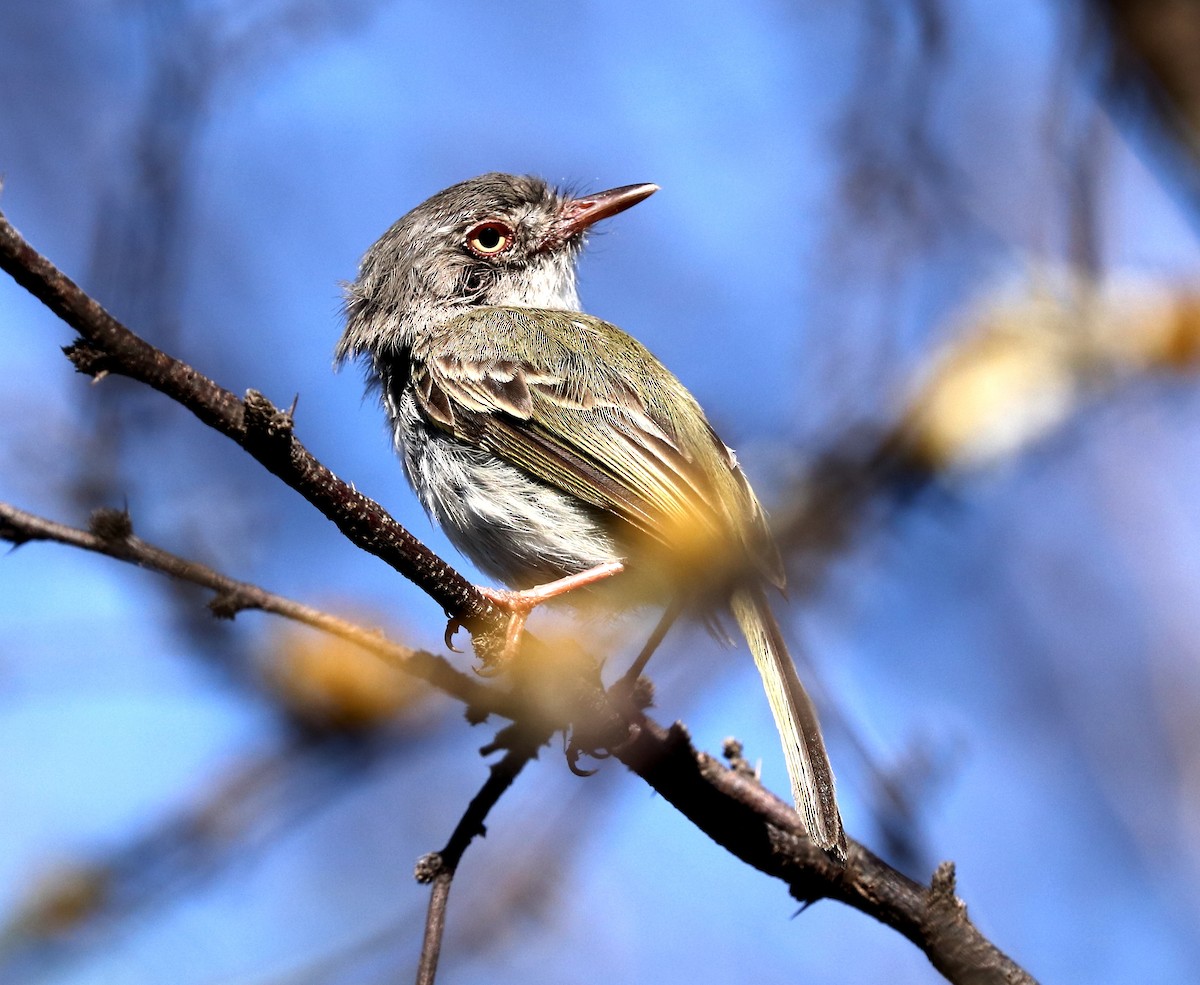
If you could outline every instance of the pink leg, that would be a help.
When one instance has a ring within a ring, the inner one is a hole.
[[[525,590],[517,591],[480,587],[479,591],[497,605],[514,612],[522,611],[528,614],[538,605],[576,589],[597,583],[623,571],[625,567],[622,561],[604,563],[575,574]]]
[[[516,652],[528,616],[537,606],[576,589],[597,583],[624,571],[626,566],[620,561],[612,561],[529,589],[518,591],[479,587],[478,590],[494,604],[510,614],[503,657],[505,661]]]

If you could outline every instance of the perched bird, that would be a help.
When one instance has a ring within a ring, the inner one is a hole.
[[[719,608],[731,610],[755,657],[780,734],[797,806],[812,840],[834,857],[844,857],[845,842],[830,768],[813,705],[800,682],[768,601],[767,589],[784,584],[782,565],[761,508],[732,452],[715,434],[695,398],[646,348],[619,328],[582,312],[576,285],[577,260],[589,227],[649,197],[658,186],[640,183],[582,197],[566,194],[535,177],[491,173],[446,188],[399,219],[367,252],[347,297],[347,325],[337,348],[337,361],[361,358],[381,392],[407,476],[427,511],[477,567],[517,591],[489,591],[489,596],[513,613],[514,634],[533,605],[570,589],[618,574],[646,597],[712,620]]]

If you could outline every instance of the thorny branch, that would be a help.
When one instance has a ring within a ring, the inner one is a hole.
[[[955,893],[953,865],[944,862],[927,888],[912,881],[851,840],[847,865],[839,868],[803,836],[797,814],[751,778],[694,749],[683,725],[665,729],[640,713],[624,724],[593,675],[581,674],[569,694],[557,696],[576,733],[599,737],[611,752],[721,846],[759,870],[784,881],[795,898],[806,903],[825,898],[840,900],[896,929],[922,949],[936,968],[953,983],[1026,983],[1034,980],[978,931]],[[349,487],[313,458],[292,434],[292,419],[252,390],[244,402],[189,366],[146,343],[116,320],[27,243],[0,212],[0,266],[82,336],[66,353],[78,369],[96,378],[114,372],[143,382],[187,407],[206,424],[228,436],[335,522],[352,542],[389,563],[475,632],[500,629],[495,613],[469,583],[394,521],[378,504]],[[515,775],[513,760],[507,768],[489,777],[497,798]],[[557,716],[541,717],[533,707],[525,724],[532,737]],[[484,814],[493,801],[487,784],[477,799]],[[445,880],[437,894],[443,906],[449,883]],[[176,568],[173,574],[196,573],[194,568]],[[463,822],[475,823],[470,808]]]

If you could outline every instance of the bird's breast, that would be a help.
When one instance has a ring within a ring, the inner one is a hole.
[[[608,521],[601,512],[501,460],[485,448],[469,445],[430,424],[421,412],[411,384],[400,390],[385,389],[385,402],[392,424],[394,440],[407,476],[428,514],[446,533],[451,542],[481,570],[511,587],[527,587],[622,558]]]

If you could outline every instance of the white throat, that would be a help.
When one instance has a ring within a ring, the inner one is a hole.
[[[530,269],[514,288],[512,299],[506,302],[512,306],[577,311],[582,310],[577,288],[575,258],[564,251],[549,262]]]

